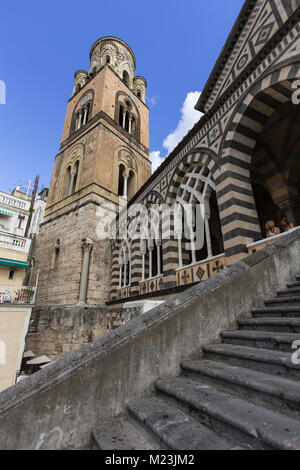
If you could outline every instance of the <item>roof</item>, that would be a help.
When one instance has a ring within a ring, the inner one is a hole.
[[[253,9],[256,4],[256,0],[246,0],[234,25],[223,48],[222,49],[218,59],[210,75],[195,107],[198,111],[205,112],[205,105],[226,63],[248,19],[251,14]]]

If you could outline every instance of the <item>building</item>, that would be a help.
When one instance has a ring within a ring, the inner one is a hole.
[[[75,74],[74,94],[69,101],[60,152],[56,158],[45,217],[41,230],[36,263],[41,272],[38,300],[40,307],[35,309],[36,324],[42,327],[35,340],[48,349],[38,353],[57,357],[71,352],[31,378],[0,394],[0,446],[6,449],[148,449],[210,449],[299,449],[299,352],[291,353],[298,344],[300,305],[300,228],[265,239],[265,220],[272,219],[278,224],[283,214],[299,226],[300,180],[299,140],[300,0],[246,0],[244,5],[196,106],[204,115],[151,177],[147,150],[148,111],[144,103],[145,81],[139,77],[134,78],[134,56],[126,44],[117,38],[102,38],[92,47],[89,73],[81,70]],[[161,305],[113,331],[95,341],[91,333],[111,316],[111,308],[123,307],[128,300],[164,299]],[[199,220],[204,244],[192,237]],[[186,218],[174,210],[187,205],[191,208]],[[153,219],[147,220],[149,209],[153,209]],[[127,198],[129,211],[123,210]],[[115,211],[117,217],[107,217]]]
[[[0,286],[22,286],[25,271],[29,266],[28,259],[31,243],[30,238],[25,238],[24,235],[29,216],[30,202],[19,197],[1,192],[0,195],[0,255]]]
[[[151,165],[149,160],[148,109],[145,103],[146,82],[144,78],[135,76],[135,57],[133,52],[125,42],[113,37],[104,37],[95,42],[91,50],[89,72],[82,70],[76,71],[73,94],[68,103],[60,150],[56,157],[50,186],[44,221],[42,225],[37,248],[35,269],[40,271],[37,305],[52,305],[75,304],[79,302],[94,304],[102,303],[110,298],[111,249],[110,240],[98,240],[97,228],[103,216],[102,211],[106,214],[118,208],[120,195],[124,205],[148,179],[151,173]]]
[[[0,328],[1,346],[5,347],[5,362],[1,365],[0,384],[0,391],[15,383],[21,364],[24,346],[36,290],[37,272],[32,278],[32,284],[27,284],[28,272],[34,258],[34,247],[45,208],[47,190],[43,190],[36,198],[34,206],[33,217],[30,218],[31,196],[17,188],[10,194],[0,192],[0,314]],[[26,229],[29,222],[28,234],[26,237]]]
[[[281,217],[285,215],[296,225],[300,224],[299,185],[300,178],[299,147],[299,111],[293,100],[293,84],[298,77],[297,60],[299,35],[294,21],[298,2],[279,2],[273,9],[267,2],[246,2],[196,106],[204,115],[151,177],[148,155],[148,111],[145,101],[146,81],[141,77],[134,77],[135,57],[129,46],[117,38],[107,37],[99,39],[91,48],[89,73],[82,70],[76,72],[73,94],[68,103],[60,151],[55,160],[46,212],[37,253],[37,268],[41,273],[37,301],[38,305],[95,304],[106,302],[110,305],[122,305],[125,301],[146,298],[167,298],[194,283],[201,282],[265,245],[265,223],[272,218],[279,226]],[[174,212],[161,219],[156,238],[150,237],[150,225],[142,236],[122,238],[121,231],[139,223],[146,209],[178,206],[182,208],[188,204],[192,206],[202,205],[202,236],[205,242],[199,247],[191,247],[185,231],[193,233],[195,220],[201,219],[196,213],[186,220],[184,230],[174,226]],[[118,213],[119,196],[124,201],[128,200],[128,213],[112,223],[117,238],[99,237],[99,227],[108,232],[109,211]]]

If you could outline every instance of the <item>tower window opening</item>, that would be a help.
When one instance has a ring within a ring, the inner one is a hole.
[[[110,64],[110,57],[108,54],[106,57],[106,63],[109,64]]]
[[[60,240],[57,240],[55,245],[55,249],[54,264],[54,268],[55,270],[58,266],[60,255]]]
[[[137,95],[141,100],[141,92],[139,90],[137,93]]]
[[[129,84],[129,76],[127,72],[125,70],[123,73],[123,80],[128,87]]]
[[[124,114],[124,110],[123,106],[120,106],[119,113],[119,125],[123,127],[124,123],[124,117],[123,119]]]
[[[122,165],[120,165],[119,168],[119,174],[118,191],[118,196],[123,196],[124,194],[124,181],[125,167]]]
[[[71,166],[69,166],[66,171],[64,185],[64,192],[63,190],[64,197],[67,197],[69,195],[69,191],[71,180]]]
[[[128,133],[129,131],[129,129],[130,125],[129,127],[130,117],[129,112],[126,112],[125,121],[125,129]]]

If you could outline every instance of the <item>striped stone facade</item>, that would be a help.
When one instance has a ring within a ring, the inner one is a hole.
[[[175,203],[186,176],[197,164],[206,170],[211,176],[215,189],[214,196],[218,204],[209,223],[215,227],[214,252],[207,260],[198,259],[191,263],[183,245],[179,256],[178,240],[172,219],[170,238],[162,240],[163,265],[160,275],[152,279],[142,280],[142,266],[140,245],[136,240],[132,240],[131,281],[126,290],[118,288],[118,266],[120,243],[115,244],[113,263],[111,300],[118,300],[145,293],[142,287],[147,283],[147,294],[200,281],[248,255],[248,245],[265,237],[264,226],[268,212],[264,210],[264,198],[259,196],[255,189],[257,185],[271,197],[275,210],[269,214],[280,217],[286,214],[295,224],[300,225],[300,107],[292,99],[295,89],[295,81],[300,80],[300,0],[258,0],[246,2],[196,106],[204,115],[129,203],[128,214],[134,205],[171,205]]]

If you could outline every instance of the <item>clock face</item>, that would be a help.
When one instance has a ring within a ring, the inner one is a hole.
[[[82,107],[87,101],[87,96],[86,96],[82,99],[81,104]]]

